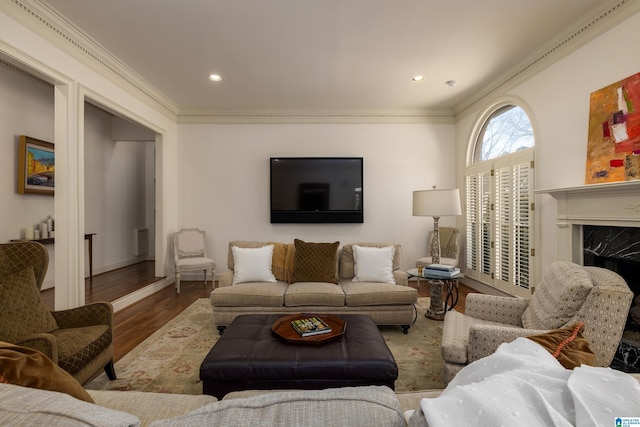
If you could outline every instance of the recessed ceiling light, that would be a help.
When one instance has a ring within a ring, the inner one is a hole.
[[[446,82],[447,85],[451,87],[455,86],[457,82],[454,80],[450,80]]]
[[[420,75],[415,75],[417,76],[414,76],[412,80],[415,82],[419,82],[424,80],[424,76]]]
[[[216,74],[211,74],[208,76],[209,80],[217,82],[222,80],[222,77],[220,75]]]

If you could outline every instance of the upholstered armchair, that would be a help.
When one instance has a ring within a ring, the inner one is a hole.
[[[465,314],[452,310],[447,313],[444,320],[442,343],[442,353],[444,361],[444,378],[445,386],[466,365],[493,353],[501,343],[513,341],[517,338],[544,333],[552,329],[570,326],[580,322],[585,324],[584,335],[596,357],[595,366],[608,367],[613,359],[624,329],[633,294],[622,277],[612,271],[596,267],[583,267],[573,263],[556,261],[552,264],[548,273],[544,276],[530,299],[479,294],[467,294]]]
[[[457,267],[459,263],[459,259],[461,236],[458,229],[454,227],[439,227],[440,243],[440,250],[441,254],[440,259],[440,263]],[[420,266],[425,267],[433,263],[431,255],[430,253],[428,256],[421,258],[416,261],[416,267]],[[429,231],[428,237],[427,248],[430,248],[433,240],[433,231]]]
[[[18,242],[0,245],[0,340],[41,351],[55,363],[73,376],[82,384],[89,382],[104,369],[110,379],[116,379],[113,363],[112,323],[113,309],[111,304],[107,302],[95,303],[76,308],[59,311],[49,311],[42,301],[40,291],[48,266],[48,252],[44,246],[36,242]]]

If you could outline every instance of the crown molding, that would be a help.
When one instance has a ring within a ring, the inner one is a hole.
[[[11,71],[15,73],[38,83],[44,86],[52,87],[52,82],[43,78],[38,76],[34,73],[27,71],[22,64],[17,63],[7,58],[0,58],[0,66]]]
[[[294,109],[280,110],[272,109],[241,109],[236,110],[220,109],[184,109],[178,115],[178,123],[182,124],[211,123],[230,123],[237,124],[260,123],[435,123],[452,124],[456,122],[452,111],[380,110],[316,110]]]
[[[101,75],[119,86],[124,88],[143,102],[162,113],[174,121],[179,110],[177,104],[131,69],[102,46],[56,12],[47,5],[38,0],[12,0],[4,3],[2,9],[22,23],[31,30],[37,33]]]
[[[640,11],[640,0],[603,0],[575,20],[561,31],[550,38],[523,60],[487,85],[483,89],[456,106],[454,112],[456,116],[473,106],[486,99],[503,93],[519,84],[572,53],[598,36],[604,33]]]
[[[88,36],[40,0],[11,0],[0,3],[0,8],[80,61],[119,86],[127,89],[139,99],[179,123],[455,123],[457,116],[486,99],[503,93],[561,59],[639,11],[640,0],[603,0],[557,34],[549,39],[522,61],[479,91],[456,106],[452,111],[354,110],[283,110],[255,109],[245,110],[221,109],[182,109],[172,100],[114,56],[97,42]]]

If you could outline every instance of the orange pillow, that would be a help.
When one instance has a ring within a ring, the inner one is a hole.
[[[0,341],[0,382],[15,385],[69,394],[78,399],[93,403],[93,399],[75,378],[58,366],[44,354],[36,350]]]
[[[584,337],[581,332],[585,326],[584,323],[579,323],[569,327],[551,330],[547,333],[526,337],[544,347],[548,351],[567,369],[572,369],[583,364],[595,366],[595,355],[590,348],[588,341]]]

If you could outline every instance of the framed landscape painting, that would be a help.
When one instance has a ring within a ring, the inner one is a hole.
[[[55,161],[54,144],[23,135],[21,135],[19,143],[18,164],[18,193],[23,194],[28,193],[54,195],[55,179]]]
[[[591,93],[585,184],[627,181],[640,179],[640,73],[636,74]]]

